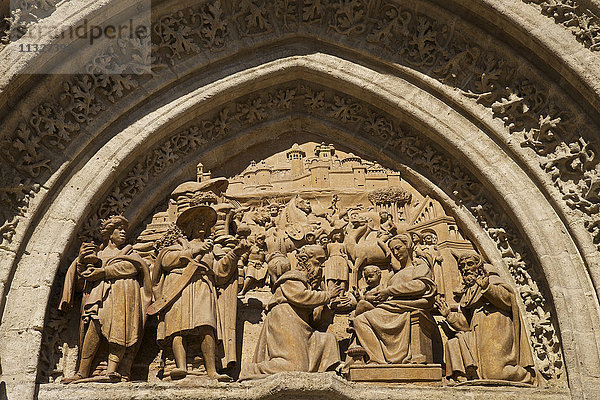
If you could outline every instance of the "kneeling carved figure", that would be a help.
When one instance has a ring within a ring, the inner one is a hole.
[[[451,311],[447,303],[441,298],[436,301],[436,306],[452,328],[457,331],[455,337],[449,339],[446,348],[446,374],[448,378],[459,382],[473,379],[500,380],[527,383],[534,383],[535,377],[532,357],[526,334],[521,319],[513,289],[502,280],[489,264],[484,266],[483,260],[480,255],[474,253],[458,256],[459,270],[463,279],[463,287],[455,293],[460,297],[458,311]]]
[[[333,334],[318,331],[314,328],[319,325],[323,316],[328,310],[327,303],[342,292],[340,287],[333,293],[321,290],[322,284],[321,269],[326,257],[324,249],[317,245],[310,245],[302,248],[297,256],[298,264],[297,269],[285,272],[279,276],[274,285],[274,293],[267,306],[267,315],[254,353],[253,362],[242,365],[240,380],[264,377],[275,373],[289,371],[322,372],[333,369],[339,364],[340,358],[336,339]]]

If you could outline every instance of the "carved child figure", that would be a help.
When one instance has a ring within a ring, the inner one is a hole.
[[[245,280],[240,295],[245,295],[248,291],[254,287],[260,287],[264,286],[267,273],[266,255],[267,251],[266,238],[264,233],[258,233],[254,239],[254,243],[251,247],[249,252],[244,254],[241,258],[241,261],[244,266]]]
[[[88,243],[82,244],[78,257],[69,268],[66,277],[59,309],[67,311],[72,305],[74,289],[82,286],[83,292],[80,338],[80,357],[79,368],[74,377],[63,379],[62,383],[89,382],[118,382],[129,379],[129,374],[132,362],[142,336],[145,319],[145,310],[151,299],[151,290],[150,273],[146,263],[133,249],[131,245],[125,245],[128,222],[123,216],[112,216],[102,222],[101,231],[103,243],[99,250],[95,245]],[[107,340],[109,353],[107,368],[102,375],[90,377],[96,354],[103,340]]]
[[[381,285],[382,270],[377,266],[373,265],[369,265],[364,268],[363,273],[367,286],[359,292],[358,292],[356,297],[358,301],[356,306],[355,315],[356,317],[366,311],[374,309],[376,305],[380,303],[377,299],[377,293],[383,288]]]
[[[448,378],[459,382],[474,379],[501,380],[526,383],[534,383],[533,361],[525,330],[523,326],[513,289],[503,281],[490,264],[484,265],[483,260],[478,253],[460,255],[457,259],[459,268],[463,281],[463,286],[456,294],[460,296],[458,311],[451,311],[447,303],[441,298],[436,299],[436,306],[451,327],[457,331],[456,336],[448,340],[446,348],[446,374]]]

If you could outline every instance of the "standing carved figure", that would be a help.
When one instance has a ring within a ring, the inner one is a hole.
[[[151,300],[151,288],[150,273],[144,260],[133,250],[131,245],[125,245],[128,222],[123,216],[112,216],[102,222],[101,231],[103,242],[99,250],[92,243],[85,243],[81,246],[79,255],[69,268],[66,277],[59,309],[67,311],[72,305],[74,290],[80,286],[83,290],[80,332],[80,356],[79,369],[73,377],[64,379],[62,383],[81,382],[118,382],[129,379],[130,368],[142,337],[146,308]],[[90,377],[96,354],[103,339],[108,342],[108,363],[106,369],[102,375]]]
[[[389,246],[393,256],[392,265],[394,273],[385,287],[381,286],[368,294],[367,298],[376,306],[371,310],[363,312],[354,319],[354,327],[358,341],[365,351],[371,363],[382,364],[394,364],[421,363],[423,356],[411,350],[411,314],[417,314],[428,320],[434,325],[430,312],[433,306],[436,293],[436,286],[432,279],[432,274],[430,268],[423,260],[413,257],[414,246],[409,233],[402,233],[389,240]]]
[[[327,250],[328,258],[325,262],[324,267],[324,274],[326,283],[328,290],[332,290],[335,287],[339,287],[344,291],[348,291],[349,275],[352,266],[346,249],[346,245],[343,240],[343,229],[334,229],[330,234],[331,240],[327,245]]]
[[[160,250],[153,269],[153,281],[156,300],[150,307],[149,314],[158,314],[157,341],[161,347],[172,346],[176,367],[170,374],[171,379],[183,379],[187,374],[187,365],[186,342],[196,340],[200,342],[200,346],[207,374],[210,378],[222,381],[230,381],[231,377],[217,373],[215,360],[217,339],[224,339],[218,310],[216,286],[226,284],[237,270],[237,264],[240,257],[249,247],[245,241],[240,242],[235,248],[220,258],[213,251],[213,241],[208,238],[211,228],[217,220],[217,215],[214,209],[208,206],[192,206],[181,213],[175,222],[184,234]]]
[[[456,336],[449,339],[446,348],[446,374],[448,378],[460,382],[473,379],[500,380],[527,383],[534,383],[533,361],[525,330],[522,323],[514,292],[493,270],[491,265],[484,266],[483,260],[478,253],[459,255],[458,260],[459,270],[463,279],[463,286],[457,293],[460,297],[458,311],[451,311],[447,303],[441,298],[436,299],[436,306],[451,327],[457,331]]]
[[[244,267],[244,276],[245,276],[242,290],[241,290],[240,295],[244,295],[254,287],[260,287],[264,286],[267,273],[267,265],[266,258],[267,248],[265,238],[265,234],[260,233],[255,236],[253,245],[251,247],[249,252],[244,254],[241,259],[241,263]]]
[[[260,334],[252,362],[242,365],[241,380],[263,377],[272,374],[289,371],[322,372],[335,368],[340,360],[336,337],[331,333],[320,332],[316,330],[326,310],[324,308],[340,291],[330,292],[320,290],[322,285],[321,267],[325,259],[325,253],[321,245],[305,246],[299,251],[297,269],[283,273],[276,281],[274,293],[267,306],[267,315]]]

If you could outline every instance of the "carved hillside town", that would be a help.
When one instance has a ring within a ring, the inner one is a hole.
[[[600,396],[600,0],[102,0],[9,0],[0,3],[0,400],[269,399],[335,400],[383,399],[591,400]]]
[[[114,215],[102,222],[102,243],[84,242],[66,275],[59,308],[65,312],[72,307],[78,290],[82,295],[79,310],[73,310],[80,339],[69,342],[74,333],[63,332],[63,345],[51,377],[62,384],[111,383],[139,380],[175,382],[190,377],[226,382],[251,380],[289,371],[319,373],[332,372],[349,381],[459,385],[467,382],[538,386],[544,378],[536,369],[531,344],[515,291],[491,264],[486,263],[472,242],[462,235],[454,218],[446,214],[439,202],[418,192],[398,173],[324,143],[306,142],[257,162],[253,161],[238,176],[214,177],[198,163],[196,180],[181,183],[172,191],[164,211],[156,213],[132,244],[125,244],[126,218]]]

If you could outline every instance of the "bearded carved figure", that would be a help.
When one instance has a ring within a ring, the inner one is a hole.
[[[341,289],[331,292],[322,290],[322,282],[321,269],[326,257],[324,249],[318,245],[310,245],[302,248],[298,254],[298,263],[296,269],[284,273],[277,277],[274,287],[274,293],[267,305],[267,314],[254,354],[252,362],[242,365],[241,380],[263,377],[275,373],[289,371],[320,372],[331,370],[339,364],[340,359],[337,341],[332,333],[321,332],[316,330],[329,310],[327,304],[341,293]]]
[[[527,383],[534,383],[535,379],[533,360],[513,289],[506,284],[490,264],[484,264],[482,257],[478,254],[461,254],[457,259],[464,286],[454,293],[459,297],[459,309],[453,312],[442,298],[436,300],[437,307],[455,333],[448,341],[445,349],[446,359],[446,374],[449,379],[460,382],[479,379],[490,380],[498,380]]]

